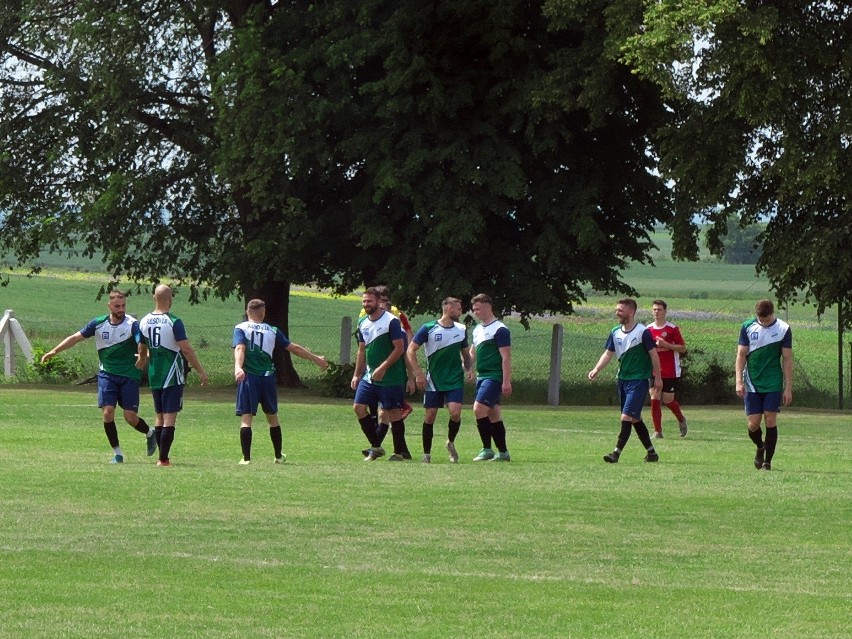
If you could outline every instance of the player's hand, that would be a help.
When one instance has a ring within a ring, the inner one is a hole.
[[[357,390],[357,389],[360,379],[357,375],[353,375],[352,379],[350,383],[350,386],[352,390]]]
[[[48,351],[42,356],[41,360],[40,360],[42,364],[46,363],[48,360],[55,356],[56,353],[52,351]]]
[[[415,377],[415,384],[417,389],[421,391],[425,389],[426,385],[426,381],[424,373],[418,373]]]
[[[782,396],[782,401],[784,406],[791,406],[793,399],[791,390],[785,390]]]
[[[198,373],[201,381],[201,385],[204,386],[208,385],[209,380],[208,376],[205,371],[199,371]]]
[[[412,394],[415,392],[416,386],[415,381],[410,379],[409,379],[406,384],[406,390],[408,394]]]
[[[744,384],[741,382],[737,382],[736,387],[736,393],[740,398],[744,398],[745,396],[745,391]]]
[[[503,381],[501,389],[502,395],[506,396],[510,396],[512,393],[512,386],[511,382]]]
[[[384,364],[378,367],[371,375],[371,380],[377,382],[381,381],[384,378],[386,370]]]
[[[322,370],[327,370],[329,365],[329,364],[325,357],[324,356],[320,356],[318,361],[317,364],[320,368]]]
[[[466,373],[466,380],[469,382],[473,382],[475,379],[475,372],[472,370],[468,370]]]
[[[244,380],[246,376],[244,369],[240,367],[235,367],[235,379],[238,383]]]
[[[595,369],[592,369],[588,374],[588,378],[590,381],[594,381],[598,375],[599,370]]]

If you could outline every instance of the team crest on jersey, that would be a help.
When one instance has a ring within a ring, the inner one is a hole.
[[[434,340],[437,342],[443,341],[442,340],[442,335],[439,333],[434,336]]]
[[[103,333],[102,331],[102,339],[105,340],[109,340],[110,336],[110,334],[108,331],[104,331]]]
[[[751,333],[751,339],[752,341],[756,341],[759,337],[759,332],[755,331]]]

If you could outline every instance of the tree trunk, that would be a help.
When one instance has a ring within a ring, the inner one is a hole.
[[[289,299],[290,281],[268,281],[256,288],[251,289],[250,293],[246,296],[246,303],[251,299],[259,298],[265,301],[266,305],[265,321],[269,324],[277,327],[289,337]],[[278,385],[290,388],[302,388],[306,387],[301,380],[293,365],[291,353],[287,350],[275,349],[273,353]]]

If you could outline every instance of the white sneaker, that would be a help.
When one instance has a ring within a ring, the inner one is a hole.
[[[455,447],[454,442],[448,440],[446,443],[446,449],[449,454],[449,459],[451,463],[458,463],[459,456]]]
[[[274,459],[274,463],[277,464],[281,464],[285,462],[286,460],[286,454],[282,453],[281,457],[278,457]]]
[[[241,459],[238,463],[240,465],[248,465],[250,464],[250,460]]]

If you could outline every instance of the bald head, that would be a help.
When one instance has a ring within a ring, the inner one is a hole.
[[[155,289],[153,297],[158,310],[165,311],[170,309],[173,297],[172,289],[168,285],[160,284]]]

